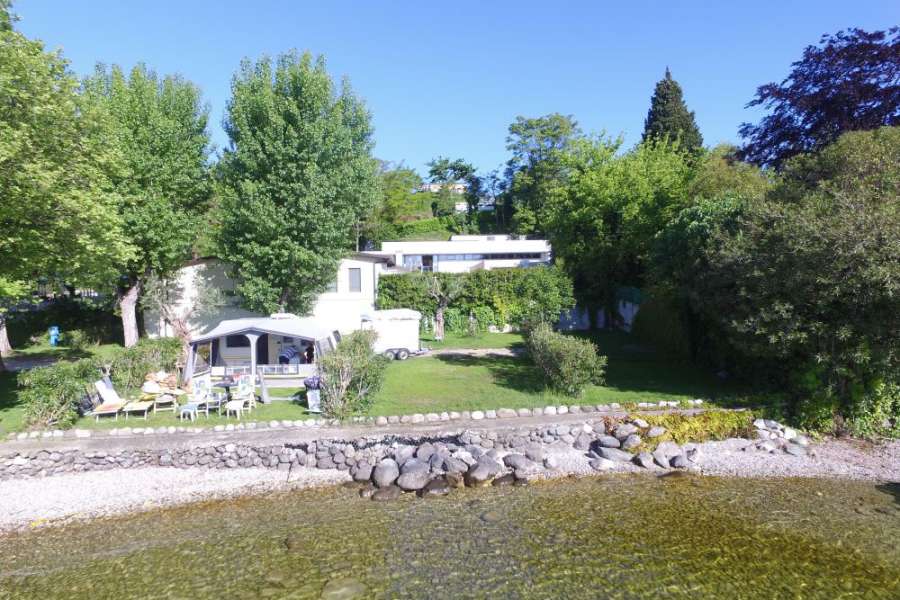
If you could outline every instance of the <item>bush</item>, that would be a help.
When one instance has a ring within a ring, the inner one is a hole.
[[[539,324],[532,329],[527,340],[527,346],[532,359],[542,373],[547,385],[565,394],[575,397],[580,396],[589,384],[603,384],[607,360],[605,356],[599,356],[595,345],[587,340],[570,337],[554,331],[546,324]]]
[[[98,345],[100,341],[89,332],[80,329],[76,329],[67,332],[63,337],[62,342],[63,344],[73,350],[84,350],[91,346]]]
[[[336,349],[320,358],[318,368],[321,381],[322,406],[324,414],[330,418],[344,419],[355,414],[365,413],[371,404],[372,396],[382,385],[388,359],[374,352],[373,347],[376,335],[375,331],[361,330],[344,336]]]
[[[847,423],[849,430],[853,435],[870,438],[880,436],[895,438],[900,437],[900,385],[889,382],[879,381],[872,386],[872,390],[862,396],[851,408]]]
[[[77,418],[77,403],[87,393],[93,393],[93,383],[101,378],[101,368],[110,367],[112,380],[118,391],[124,395],[130,390],[136,390],[143,384],[146,374],[160,370],[173,371],[181,354],[181,342],[172,338],[155,339],[143,339],[134,347],[117,349],[113,355],[105,359],[89,358],[71,362],[62,361],[46,367],[37,368],[20,373],[17,380],[21,391],[19,396],[23,405],[26,425],[32,427],[45,427],[50,426],[67,427],[73,424]]]
[[[477,271],[463,274],[436,273],[441,280],[459,279],[463,280],[463,289],[450,306],[466,317],[466,322],[460,322],[461,330],[454,330],[445,313],[445,321],[447,330],[465,332],[468,327],[468,316],[473,313],[481,330],[493,325],[500,327],[507,325],[527,328],[531,324],[542,322],[555,323],[562,312],[574,306],[573,290],[571,280],[556,266],[526,268],[508,268]],[[435,300],[429,296],[422,283],[423,273],[398,274],[379,277],[378,300],[378,309],[407,308],[417,310],[428,316],[433,315],[436,308]]]
[[[53,425],[64,428],[72,425],[77,418],[77,404],[90,390],[91,382],[99,379],[100,375],[96,363],[91,358],[71,362],[60,362],[50,366],[36,368],[21,372],[18,377],[18,385],[22,390],[19,395],[20,400],[24,406],[24,418],[26,425],[34,427],[47,427]]]

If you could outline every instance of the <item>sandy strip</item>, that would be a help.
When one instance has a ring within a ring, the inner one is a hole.
[[[305,488],[337,484],[349,480],[348,472],[302,468],[292,472],[289,482],[284,472],[270,469],[250,468],[220,470],[148,467],[137,469],[124,469],[67,474],[43,478],[0,481],[0,531],[61,524],[66,522],[173,506],[197,501],[263,493],[268,491]],[[747,440],[734,439],[721,442],[709,442],[698,445],[700,455],[691,469],[705,475],[772,478],[787,477],[817,477],[894,482],[900,482],[900,441],[876,445],[857,441],[827,440],[813,445],[815,456],[800,457],[784,454],[741,450],[751,442]],[[555,457],[558,467],[547,474],[553,477],[595,475],[586,454],[569,447],[558,447],[546,449],[545,455]],[[618,463],[609,473],[649,472],[630,463]],[[653,468],[650,472],[663,473],[662,469]]]

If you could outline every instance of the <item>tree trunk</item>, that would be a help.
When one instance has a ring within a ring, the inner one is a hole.
[[[142,286],[139,279],[133,286],[125,291],[119,298],[119,305],[122,319],[125,347],[131,347],[138,343],[139,336],[136,309]]]
[[[439,341],[444,339],[444,306],[438,306],[436,310],[435,316],[434,331],[434,338]]]
[[[12,352],[12,348],[8,338],[6,319],[0,314],[0,357],[9,356]]]
[[[0,373],[2,373],[6,371],[6,368],[3,361],[2,356],[1,354],[0,356]]]

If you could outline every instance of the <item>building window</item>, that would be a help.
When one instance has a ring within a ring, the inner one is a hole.
[[[349,285],[350,283],[349,292],[361,292],[361,268],[349,268]]]
[[[241,348],[250,346],[250,342],[248,338],[244,335],[230,335],[226,337],[226,343],[227,347],[232,348]]]

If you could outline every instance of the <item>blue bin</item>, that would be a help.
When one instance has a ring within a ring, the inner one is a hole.
[[[58,345],[60,336],[60,330],[58,326],[51,326],[49,329],[49,337],[50,345],[54,347]]]

